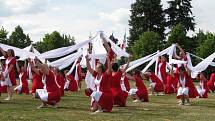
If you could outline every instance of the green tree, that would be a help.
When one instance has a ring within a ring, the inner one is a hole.
[[[202,44],[199,45],[199,47],[197,47],[197,54],[201,57],[205,58],[209,56],[211,54],[215,52],[214,50],[215,46],[215,35],[212,33],[208,32],[207,34],[206,32],[206,37],[208,37],[204,40],[203,40]]]
[[[8,44],[12,46],[14,46],[20,48],[24,48],[30,45],[32,41],[31,41],[29,36],[27,34],[27,37],[23,31],[22,27],[18,25],[19,26],[15,27],[15,31],[13,31],[9,38]]]
[[[198,44],[195,39],[191,38],[186,35],[186,31],[184,30],[182,25],[180,24],[179,24],[174,27],[172,29],[169,34],[168,40],[166,45],[169,46],[173,44],[173,43],[177,43],[184,49],[186,50],[184,51],[193,52],[194,52],[196,47],[197,47]]]
[[[2,27],[0,30],[0,43],[4,44],[8,44],[8,37],[7,39],[8,32]]]
[[[131,5],[131,14],[129,22],[130,29],[129,46],[133,45],[135,40],[138,40],[139,35],[140,35],[144,32],[149,31],[153,31],[159,34],[161,38],[160,40],[161,42],[163,38],[164,40],[165,34],[164,35],[165,27],[165,14],[162,8],[161,1],[162,0],[136,0],[136,2]]]
[[[133,46],[132,47],[132,51],[134,59],[137,59],[147,55],[151,54],[155,52],[159,49],[162,49],[161,38],[158,34],[152,31],[148,31],[143,33],[139,36],[139,39],[135,41]]]
[[[165,11],[168,16],[167,23],[167,25],[170,29],[175,26],[179,24],[181,24],[186,31],[193,30],[194,32],[195,27],[194,18],[193,14],[191,10],[192,7],[191,2],[193,0],[171,0],[169,1],[168,2],[169,6],[170,7],[165,10]]]
[[[64,47],[68,46],[73,45],[75,44],[75,40],[73,36],[72,38],[69,34],[69,36],[67,35],[60,35],[60,33],[56,31],[52,32],[50,35],[49,33],[45,34],[45,35],[43,39],[43,41],[38,41],[40,42],[35,43],[36,48],[42,52],[48,51],[54,49],[62,47]]]

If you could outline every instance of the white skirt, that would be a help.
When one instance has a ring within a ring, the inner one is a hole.
[[[36,89],[36,92],[39,96],[41,100],[47,102],[48,100],[48,93],[46,89]]]
[[[139,89],[130,89],[128,93],[130,95],[135,95],[138,90]]]
[[[196,87],[197,90],[200,97],[203,97],[204,93],[205,95],[206,90],[201,88],[202,87],[197,86],[199,87]]]
[[[121,84],[121,87],[122,91],[127,91],[125,85],[126,84]]]
[[[90,95],[93,100],[97,102],[99,102],[101,95],[102,97],[102,92],[98,91],[95,91]]]
[[[64,87],[64,89],[68,89],[70,82],[71,81],[66,81]]]
[[[150,87],[154,90],[156,85],[156,83],[150,83]]]
[[[2,86],[8,85],[6,86],[12,86],[12,83],[9,77],[9,74],[6,78],[5,76],[5,82],[4,80],[2,84],[4,84]]]
[[[177,96],[186,95],[188,95],[189,90],[188,87],[179,87],[178,89]]]

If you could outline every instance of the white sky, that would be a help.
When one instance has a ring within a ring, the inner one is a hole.
[[[37,41],[41,40],[45,33],[49,33],[55,30],[65,34],[69,34],[75,37],[77,41],[87,40],[90,32],[94,33],[97,31],[103,30],[109,36],[114,31],[114,35],[120,39],[123,39],[125,28],[127,31],[127,36],[129,27],[128,23],[130,12],[130,5],[136,0],[0,0],[0,26],[3,26],[6,30],[10,32],[14,30],[15,26],[20,25],[23,27],[25,33],[30,35],[30,36],[33,41]],[[209,31],[214,32],[215,30],[215,21],[214,23],[215,15],[214,13],[215,9],[215,0],[193,0],[192,4],[193,6],[193,13],[195,17],[196,27],[196,31],[200,28],[205,31]],[[167,0],[162,0],[165,7]]]

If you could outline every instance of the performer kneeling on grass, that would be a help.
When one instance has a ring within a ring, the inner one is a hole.
[[[189,75],[190,77],[190,72],[187,67],[181,66],[179,69],[179,86],[177,94],[177,98],[182,100],[179,102],[179,105],[186,105],[191,105],[189,98],[189,82],[190,84],[189,80],[190,81],[189,77],[190,79]],[[187,101],[187,103],[185,104],[185,101]]]
[[[32,60],[30,59],[28,59],[28,61],[31,67],[32,71],[32,77],[33,75],[32,80],[32,87],[31,92],[34,100],[35,97],[36,89],[43,89],[44,86],[42,80],[42,74],[40,72],[37,65],[36,67]]]
[[[46,105],[48,104],[53,106],[54,107],[58,107],[58,102],[59,104],[61,95],[59,86],[58,86],[56,81],[55,78],[54,73],[50,70],[46,64],[39,63],[41,62],[36,58],[35,61],[36,65],[40,68],[40,71],[34,68],[32,68],[32,70],[43,75],[42,78],[42,80],[44,85],[44,89],[37,89],[36,91],[36,95],[35,93],[36,98],[38,98],[42,101],[42,105],[39,106],[38,109],[44,107],[48,106]],[[37,72],[38,71],[40,72]]]
[[[213,72],[210,77],[209,82],[208,80],[207,85],[208,87],[210,92],[214,92],[215,90],[215,69],[212,70]]]
[[[19,86],[18,86],[15,88],[13,89],[19,94],[23,94],[21,93],[29,94],[29,89],[27,79],[27,70],[26,61],[25,59],[24,64],[22,64],[21,69],[19,66],[17,61],[16,63],[16,67],[19,74]]]
[[[197,80],[199,80],[199,86],[196,87],[199,95],[199,98],[208,98],[208,92],[209,90],[207,84],[207,80],[204,75],[204,72],[202,72],[197,76]]]
[[[127,69],[128,68],[131,57],[132,56],[129,56],[128,61],[125,68],[121,67],[119,67],[118,63],[113,63],[112,66],[113,71],[112,74],[112,82],[111,89],[114,99],[114,105],[118,105],[118,106],[122,107],[126,106],[126,101],[128,94],[128,92],[127,91],[123,91],[121,87],[121,78],[123,74],[124,74]]]
[[[86,59],[87,67],[88,71],[92,74],[95,80],[94,81],[94,82],[96,86],[96,91],[93,91],[92,95],[91,93],[91,111],[96,112],[94,113],[101,112],[111,112],[111,111],[113,107],[113,96],[111,92],[111,78],[110,80],[111,74],[111,66],[109,58],[107,58],[107,61],[108,69],[106,70],[104,65],[98,63],[95,70],[92,69],[90,64],[88,55],[86,55]]]
[[[155,73],[149,70],[143,74],[143,79],[145,80],[149,80],[150,82],[149,92],[150,90],[151,92],[150,96],[151,95],[155,95],[153,94],[158,95],[165,95],[164,92],[164,87],[162,82],[155,74]]]
[[[141,76],[141,75],[140,71],[136,70],[133,72],[133,76],[129,76],[127,73],[126,75],[128,79],[135,81],[135,83],[136,89],[130,89],[129,94],[134,100],[133,102],[142,102],[140,101],[144,102],[148,102],[149,101],[148,96],[148,92],[146,87]]]

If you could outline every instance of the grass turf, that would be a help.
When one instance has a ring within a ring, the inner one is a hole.
[[[63,96],[60,104],[60,108],[57,109],[51,108],[36,109],[37,106],[40,105],[40,101],[36,99],[37,100],[32,99],[31,95],[21,95],[15,94],[13,100],[8,102],[3,100],[0,104],[0,120],[5,121],[20,121],[18,120],[27,121],[183,121],[181,120],[188,121],[211,121],[215,120],[215,95],[211,92],[208,99],[191,99],[192,105],[190,106],[177,106],[176,101],[175,95],[157,96],[150,96],[150,102],[146,103],[132,103],[131,97],[127,99],[127,107],[114,107],[111,113],[105,113],[91,114],[90,109],[90,99],[84,95],[84,89],[79,92],[66,92],[64,98]],[[2,94],[1,100],[6,97],[6,94]]]

